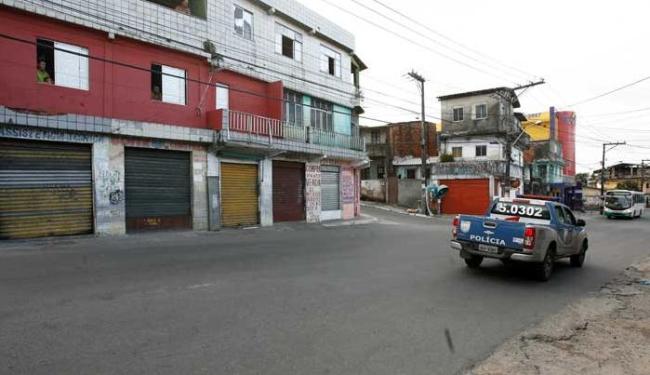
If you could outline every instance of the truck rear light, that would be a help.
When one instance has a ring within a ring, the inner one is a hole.
[[[526,227],[524,233],[524,242],[523,246],[525,250],[533,250],[535,245],[536,229],[531,227]]]
[[[458,229],[460,225],[460,218],[461,217],[457,216],[453,219],[452,228],[452,239],[456,239],[457,237]]]

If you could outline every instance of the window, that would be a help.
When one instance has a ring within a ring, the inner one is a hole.
[[[89,73],[88,50],[78,46],[41,39],[37,39],[37,67],[36,78],[38,83],[53,84],[59,86],[83,90],[89,90]]]
[[[487,156],[487,146],[485,145],[478,145],[480,146],[476,146],[476,157],[483,157]]]
[[[452,147],[452,154],[454,158],[461,157],[463,156],[463,148],[461,147]]]
[[[479,104],[474,107],[475,111],[474,112],[475,119],[488,119],[487,106],[486,104]]]
[[[253,39],[253,14],[250,12],[234,4],[234,29],[236,34],[246,39],[251,40]]]
[[[186,103],[186,73],[184,70],[163,65],[156,64],[152,64],[151,71],[151,96],[153,100],[161,101],[167,103],[185,105]]]
[[[567,224],[575,226],[577,222],[574,215],[573,214],[570,210],[565,207],[563,207],[565,215],[566,222]]]
[[[303,121],[303,104],[302,106],[303,97],[301,94],[291,91],[285,89],[284,96],[284,114],[283,112],[284,121],[290,124],[290,125],[302,127],[304,126]]]
[[[562,207],[556,205],[555,208],[556,215],[559,222],[563,224],[570,224],[564,213],[564,211]]]
[[[327,47],[321,45],[321,65],[320,70],[332,76],[341,78],[341,54]]]
[[[284,56],[292,59],[298,62],[302,62],[302,35],[286,27],[276,23],[276,53],[282,54]]]
[[[324,131],[333,132],[333,105],[330,103],[322,100],[316,99],[312,99],[311,118],[311,124],[312,128]]]
[[[380,142],[380,134],[378,130],[372,130],[371,135],[371,144],[379,144]]]
[[[194,16],[202,18],[206,18],[206,0],[147,0],[149,1],[174,10],[182,14]]]
[[[379,179],[383,179],[385,176],[385,170],[383,166],[377,166],[377,178]]]
[[[228,110],[229,108],[229,87],[224,85],[218,85],[216,88],[216,108],[217,110],[221,109]]]
[[[407,179],[415,179],[416,177],[416,170],[414,169],[408,169],[407,172]]]
[[[453,109],[453,122],[460,122],[464,120],[464,112],[463,107],[456,107],[454,108]]]

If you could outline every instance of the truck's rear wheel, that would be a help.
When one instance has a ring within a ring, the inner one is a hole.
[[[572,256],[570,258],[570,263],[572,267],[574,267],[579,268],[583,266],[585,260],[587,248],[587,243],[583,243],[580,253]]]
[[[465,258],[464,260],[468,268],[475,269],[479,268],[483,260],[482,256],[473,255],[472,254],[470,258]]]
[[[544,259],[542,263],[537,264],[536,267],[537,279],[540,281],[548,281],[551,277],[554,267],[554,263],[555,251],[554,247],[550,247],[547,251]]]

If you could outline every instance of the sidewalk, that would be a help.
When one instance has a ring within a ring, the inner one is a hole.
[[[417,217],[425,219],[436,220],[442,220],[451,222],[454,215],[439,215],[429,216],[418,213],[412,212],[406,208],[395,206],[382,203],[367,201],[361,201],[361,207],[370,207],[382,210],[396,213],[406,215]]]
[[[595,296],[583,298],[502,345],[494,354],[466,374],[470,375],[501,375],[512,374],[525,375],[599,374],[606,375],[650,375],[650,257],[646,260],[627,268],[623,274],[604,286]]]

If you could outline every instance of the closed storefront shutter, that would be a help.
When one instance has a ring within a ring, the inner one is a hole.
[[[11,239],[66,235],[89,234],[93,232],[92,178],[91,147],[87,145],[79,145],[0,140],[0,239]]]
[[[340,171],[339,167],[333,166],[321,166],[321,199],[322,211],[331,211],[340,210]]]
[[[135,231],[173,229],[191,229],[191,184],[190,153],[162,150],[156,150],[132,148],[125,148],[125,194],[127,231]]]
[[[249,164],[221,163],[221,170],[222,225],[226,227],[232,227],[254,225],[258,224],[258,166]]]
[[[440,183],[449,187],[448,194],[442,200],[442,213],[447,214],[458,214],[481,215],[485,214],[490,203],[489,179],[469,179],[467,180],[442,180]]]
[[[273,161],[273,218],[275,222],[296,221],[300,221],[305,220],[305,199],[304,195],[305,185],[305,173],[304,164],[278,161]]]

